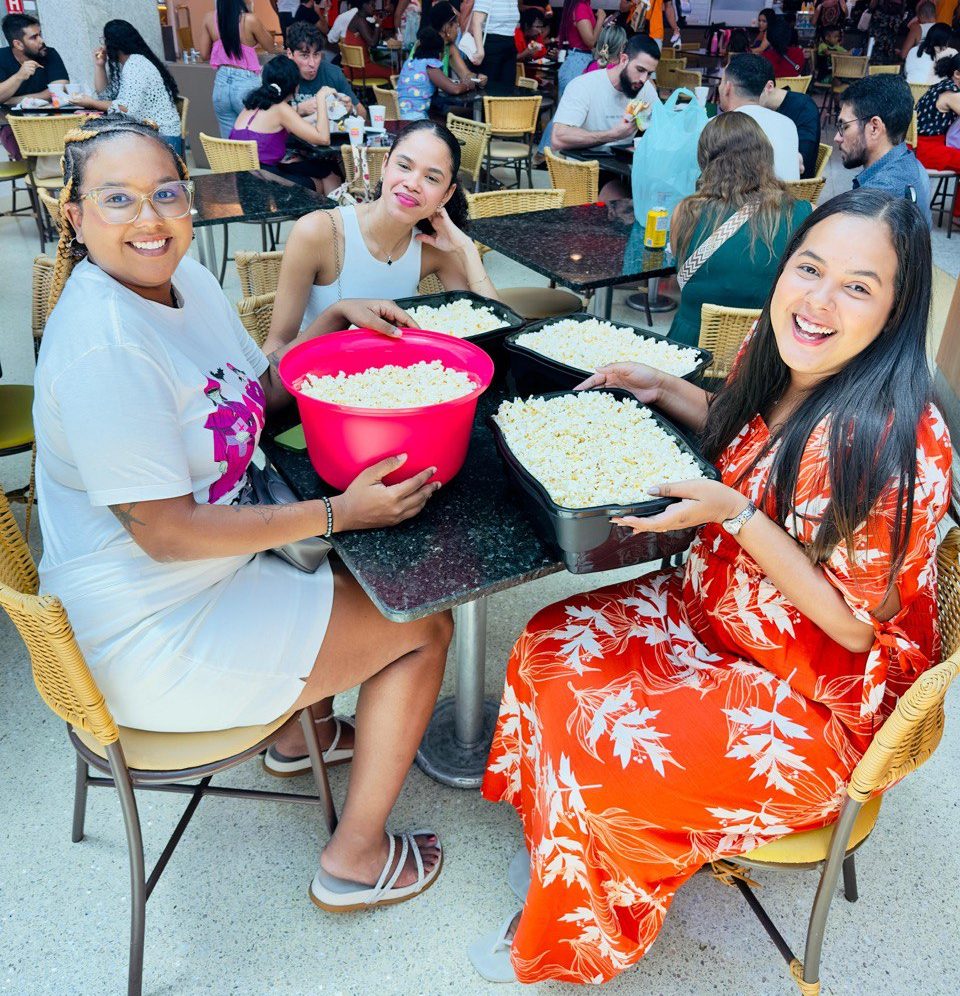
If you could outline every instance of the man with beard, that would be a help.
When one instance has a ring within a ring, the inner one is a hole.
[[[853,181],[853,186],[878,188],[916,201],[928,224],[932,225],[929,179],[924,168],[904,141],[914,110],[910,87],[901,76],[888,74],[863,77],[854,82],[843,93],[835,140],[845,168],[865,167]]]
[[[651,106],[660,99],[651,77],[658,65],[660,52],[656,42],[647,35],[637,34],[632,37],[618,60],[602,70],[587,73],[571,81],[565,90],[553,119],[550,145],[555,151],[628,143],[637,135],[636,116],[627,114],[628,105],[635,101],[641,101]],[[616,179],[602,176],[600,197],[606,201],[629,195]]]
[[[0,104],[15,104],[25,97],[50,99],[49,84],[54,83],[67,83],[68,75],[62,59],[55,50],[46,46],[42,37],[39,21],[30,15],[22,14],[9,14],[2,20],[2,30],[9,47],[0,50]]]

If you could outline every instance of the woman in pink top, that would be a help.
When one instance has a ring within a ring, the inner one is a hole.
[[[560,44],[568,46],[569,50],[558,74],[558,88],[560,97],[570,81],[585,72],[592,59],[592,50],[606,18],[606,11],[601,9],[596,14],[587,0],[565,0],[562,11],[558,35]]]
[[[260,82],[260,65],[256,50],[257,45],[270,54],[278,51],[271,35],[257,17],[249,11],[253,0],[217,0],[215,12],[208,13],[202,21],[198,42],[200,55],[217,69],[213,91],[213,105],[219,123],[220,137],[227,138],[239,113],[243,108],[243,100]]]

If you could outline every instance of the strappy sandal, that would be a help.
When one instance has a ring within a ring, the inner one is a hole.
[[[311,768],[309,755],[290,757],[282,754],[273,743],[264,754],[263,766],[265,770],[272,775],[283,778],[291,777],[307,773]],[[352,747],[343,747],[339,746],[344,727],[355,728],[350,718],[331,715],[314,721],[318,724],[333,720],[335,727],[334,737],[330,745],[323,753],[323,759],[327,767],[332,767],[347,763],[353,759],[354,751]]]
[[[427,890],[438,878],[443,862],[443,852],[437,837],[440,853],[437,863],[429,872],[425,872],[416,836],[437,836],[430,831],[417,831],[410,833],[388,834],[389,844],[388,856],[376,886],[338,878],[319,868],[309,889],[309,897],[314,904],[327,912],[352,912],[397,904],[416,897]],[[417,870],[417,881],[408,886],[400,887],[394,886],[405,867],[407,856],[411,851],[414,856]],[[401,843],[399,858],[394,866],[398,839]]]
[[[513,940],[506,937],[517,914],[511,914],[504,922],[500,930],[483,936],[468,946],[468,957],[474,968],[481,977],[492,983],[514,983],[518,981],[510,958]]]

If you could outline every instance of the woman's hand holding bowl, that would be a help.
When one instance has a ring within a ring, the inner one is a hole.
[[[342,495],[330,499],[334,510],[334,522],[338,531],[383,527],[397,524],[418,514],[432,495],[441,487],[439,482],[428,483],[437,470],[431,467],[404,481],[388,486],[383,483],[383,478],[398,469],[406,460],[406,454],[400,454],[383,460],[361,472]]]
[[[654,404],[659,400],[663,386],[664,376],[660,370],[641,363],[621,362],[602,366],[592,375],[576,386],[574,390],[585,390],[602,387],[622,389],[628,391],[639,401],[644,404]]]
[[[665,497],[682,499],[655,516],[641,518],[632,516],[614,517],[610,520],[615,524],[630,528],[634,534],[650,532],[663,532],[686,529],[712,522],[721,522],[739,515],[747,507],[748,499],[738,491],[718,481],[704,480],[693,480],[659,485],[648,490],[652,497]]]

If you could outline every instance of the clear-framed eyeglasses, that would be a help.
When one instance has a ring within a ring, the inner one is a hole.
[[[90,199],[104,221],[110,224],[127,224],[135,222],[141,214],[144,203],[148,202],[159,217],[170,220],[182,219],[191,212],[194,194],[193,181],[180,180],[163,183],[146,195],[122,186],[107,185],[87,192],[80,199]]]

